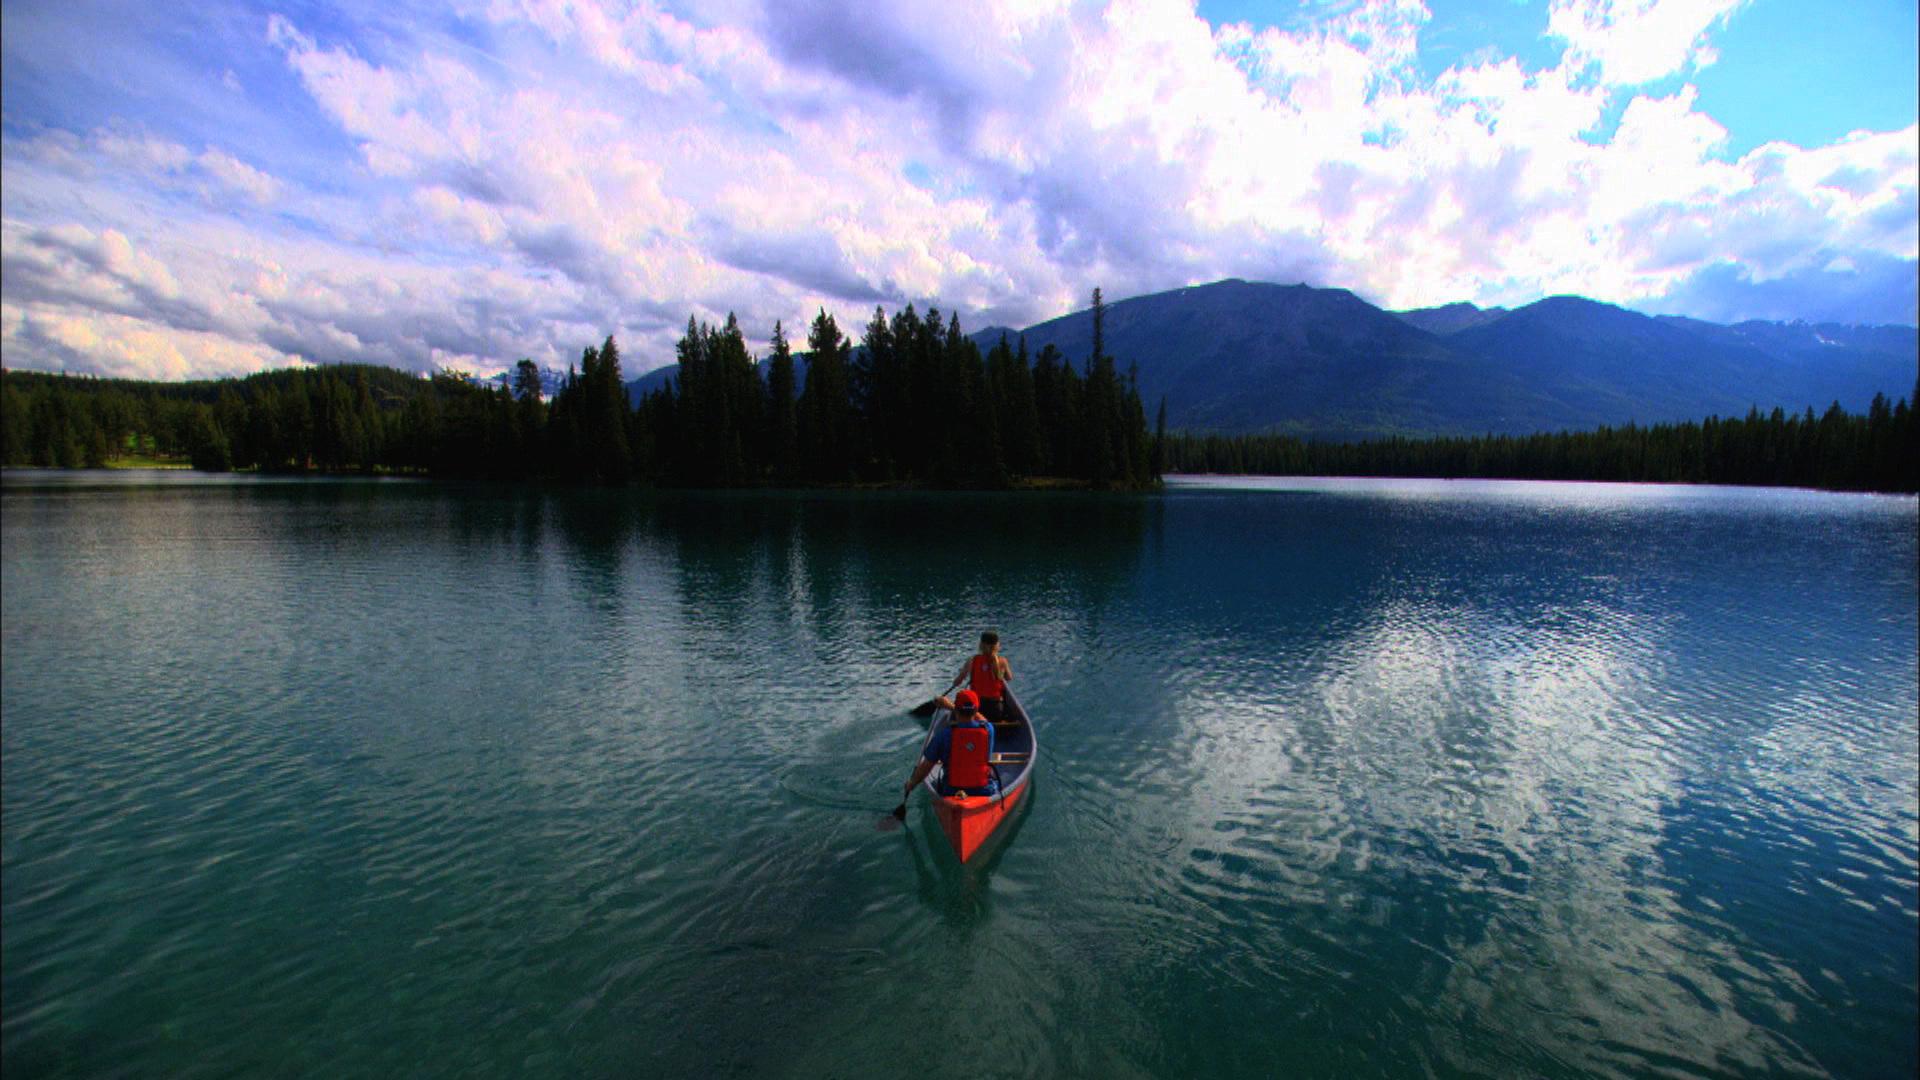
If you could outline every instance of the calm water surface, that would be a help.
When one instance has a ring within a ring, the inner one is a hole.
[[[5,1075],[849,1076],[1912,1076],[1920,1059],[1920,854],[1915,500],[1795,492],[1507,483],[1185,481],[1162,497],[543,493],[414,484],[7,473],[0,731]],[[961,869],[917,798],[904,832],[878,832],[923,734],[907,710],[941,687],[984,625],[999,628],[1045,745],[1029,809],[993,859]]]

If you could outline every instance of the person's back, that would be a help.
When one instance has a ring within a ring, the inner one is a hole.
[[[981,635],[979,652],[971,657],[955,683],[964,681],[979,698],[981,711],[993,723],[1008,723],[1013,719],[1005,704],[1006,686],[1013,676],[1007,659],[999,654],[999,638],[996,632],[986,631]]]
[[[957,717],[942,733],[946,738],[942,756],[945,763],[944,794],[991,795],[997,793],[998,787],[992,764],[994,733],[991,725],[976,712],[965,718]]]
[[[979,714],[979,699],[972,690],[963,690],[951,701],[939,699],[942,707],[952,710],[949,722],[935,730],[926,742],[921,758],[905,789],[908,793],[938,765],[944,766],[941,795],[991,796],[998,793],[998,781],[992,760],[995,742],[993,727]]]

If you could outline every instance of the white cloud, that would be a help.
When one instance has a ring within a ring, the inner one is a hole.
[[[509,270],[424,264],[411,252],[346,251],[334,243],[256,229],[207,213],[170,217],[168,233],[140,243],[115,229],[96,231],[78,224],[41,228],[8,218],[1,233],[8,308],[16,313],[1,329],[10,366],[142,377],[180,377],[170,363],[245,361],[249,370],[312,362],[368,362],[418,370],[449,363],[475,370],[498,370],[522,354],[562,367],[584,342],[612,327],[624,334],[629,325],[605,320],[572,284]],[[141,217],[136,203],[114,206],[123,218]],[[230,374],[237,369],[208,367],[205,373]],[[229,342],[232,349],[212,349],[215,339]],[[158,350],[143,361],[141,349]]]
[[[1612,85],[1629,86],[1651,82],[1688,69],[1708,66],[1718,58],[1707,42],[1707,33],[1744,5],[1748,0],[1553,0],[1550,9],[1548,34],[1568,41],[1573,65],[1596,64],[1602,80]]]
[[[1737,265],[1744,281],[1784,280],[1851,256],[1914,259],[1915,131],[1862,134],[1826,148],[1767,145],[1734,162],[1722,157],[1723,132],[1687,85],[1658,98],[1615,89],[1706,63],[1706,37],[1734,3],[1557,3],[1551,19],[1570,47],[1561,66],[1529,72],[1510,59],[1470,63],[1423,82],[1412,61],[1425,6],[1400,0],[1358,4],[1310,32],[1208,27],[1182,0],[1125,0],[1103,7],[1025,0],[961,9],[929,2],[853,12],[830,3],[742,4],[725,22],[701,23],[652,8],[501,0],[468,13],[490,23],[487,52],[423,31],[370,52],[273,15],[266,37],[352,153],[321,175],[270,175],[241,147],[192,146],[134,126],[9,138],[5,149],[7,302],[21,316],[0,328],[10,355],[75,358],[76,332],[20,334],[98,313],[100,340],[140,341],[122,318],[228,339],[263,356],[499,369],[523,354],[562,364],[611,329],[635,370],[665,361],[688,313],[715,320],[734,310],[757,338],[778,318],[796,326],[822,305],[856,326],[875,302],[931,301],[986,322],[1026,324],[1078,305],[1095,283],[1115,297],[1232,275],[1348,287],[1397,308],[1465,299],[1510,305],[1565,291],[1626,303],[1656,300],[1709,268]],[[1593,134],[1624,93],[1618,128],[1602,141]]]
[[[196,163],[204,172],[230,189],[246,195],[259,203],[271,203],[278,195],[283,187],[279,181],[229,154],[216,149],[210,149],[197,156]]]
[[[283,190],[284,183],[222,149],[213,146],[196,153],[186,146],[148,133],[111,128],[80,135],[55,129],[18,142],[9,140],[8,151],[76,177],[91,178],[110,172],[116,182],[189,190],[209,201],[219,201],[237,194],[261,204],[273,202]]]
[[[39,304],[5,305],[1,321],[10,351],[18,346],[53,369],[107,373],[119,377],[170,381],[242,375],[266,369],[297,365],[301,361],[260,344],[219,333],[187,330],[150,319],[97,311],[83,314]]]

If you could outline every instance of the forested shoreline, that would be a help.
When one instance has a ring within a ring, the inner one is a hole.
[[[1708,418],[1703,421],[1516,436],[1397,438],[1348,443],[1315,442],[1284,436],[1167,435],[1161,453],[1165,472],[1186,473],[1564,480],[1776,486],[1910,493],[1920,490],[1920,428],[1908,399],[1892,404],[1878,394],[1866,414],[1852,414],[1835,402],[1823,414],[1750,411],[1746,418]]]
[[[1153,487],[1164,473],[1490,478],[1732,484],[1898,492],[1920,491],[1920,436],[1912,402],[1877,396],[1865,415],[1848,413],[1836,402],[1823,414],[1752,411],[1745,417],[1519,436],[1404,437],[1340,443],[1276,436],[1164,432],[1164,405],[1151,433],[1132,373],[1122,376],[1104,346],[1104,304],[1095,290],[1092,353],[1079,368],[1049,345],[1030,358],[1024,339],[1002,339],[983,354],[951,314],[875,310],[857,346],[823,310],[808,328],[804,353],[796,353],[778,323],[758,364],[732,315],[719,328],[691,319],[676,348],[677,377],[631,402],[613,337],[586,349],[549,400],[533,361],[521,360],[507,385],[483,385],[449,370],[425,378],[368,364],[289,369],[213,381],[166,383],[8,371],[0,379],[0,462],[10,466],[99,467],[114,464],[185,464],[208,471],[350,472],[573,483],[691,487],[901,485],[998,489],[1046,482],[1120,491]]]
[[[804,355],[797,355],[776,323],[763,374],[732,315],[719,328],[691,320],[677,347],[678,377],[630,404],[615,339],[587,348],[548,401],[532,360],[519,361],[509,386],[488,387],[446,370],[422,379],[391,369],[360,365],[289,369],[215,381],[163,383],[7,371],[0,392],[5,464],[59,467],[103,466],[116,461],[183,461],[209,471],[358,472],[622,485],[729,487],[860,484],[1003,488],[1041,480],[1107,490],[1143,489],[1158,483],[1142,403],[1132,380],[1103,349],[1104,305],[1096,289],[1093,352],[1079,368],[1050,347],[1030,359],[1023,343],[1000,342],[985,353],[962,333],[957,315],[876,309],[857,348],[824,310],[811,322]]]

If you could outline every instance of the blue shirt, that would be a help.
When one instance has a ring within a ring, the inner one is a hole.
[[[923,758],[928,762],[942,763],[946,760],[951,740],[951,724],[940,728],[928,742],[923,752]],[[994,754],[994,734],[991,723],[978,722],[973,725],[960,725],[965,726],[984,727],[988,735],[988,750],[989,760]]]

